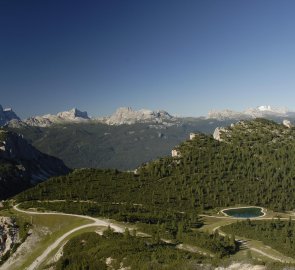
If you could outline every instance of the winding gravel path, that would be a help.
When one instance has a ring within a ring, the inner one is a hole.
[[[116,224],[110,222],[102,219],[95,218],[88,216],[79,215],[73,214],[60,213],[46,212],[40,212],[28,211],[18,208],[18,204],[13,207],[16,211],[23,213],[33,215],[61,215],[66,216],[77,217],[87,219],[93,221],[93,223],[82,225],[71,230],[66,233],[60,237],[53,243],[49,246],[46,249],[38,258],[36,258],[30,266],[25,269],[28,270],[34,270],[38,269],[38,267],[47,257],[50,253],[60,245],[63,240],[73,233],[82,229],[92,227],[98,226],[102,226],[106,227],[110,226],[114,231],[122,233],[125,229],[125,227],[116,225]]]
[[[121,233],[125,231],[126,226],[120,226],[111,222],[107,220],[82,215],[53,212],[39,212],[29,211],[18,208],[19,203],[13,207],[16,211],[27,214],[34,215],[60,215],[73,217],[77,217],[87,219],[94,222],[89,224],[79,226],[69,231],[60,237],[53,243],[49,246],[46,249],[38,258],[36,258],[30,266],[25,269],[28,270],[37,270],[40,265],[41,265],[51,252],[55,249],[70,235],[75,232],[85,228],[100,226],[106,227],[110,226],[114,231]],[[274,260],[282,262],[285,260],[273,256],[263,251],[256,248],[247,246],[251,250]],[[224,219],[233,219],[237,220],[237,218],[229,217],[223,216],[225,217],[219,216],[199,215],[204,217]],[[273,218],[259,217],[257,218],[252,218],[255,220],[269,220]],[[179,245],[178,248],[182,249],[187,250],[183,245]],[[221,226],[213,228],[213,232],[219,229]],[[286,220],[289,218],[281,218],[281,220]],[[222,232],[218,232],[222,235],[226,235]],[[200,253],[200,251],[193,251]],[[164,241],[166,240],[161,239]],[[239,240],[242,241],[244,240]]]

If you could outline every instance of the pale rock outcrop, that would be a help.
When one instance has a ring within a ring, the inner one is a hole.
[[[288,120],[283,120],[283,125],[288,128],[292,128],[292,123]]]
[[[11,249],[13,245],[17,243],[19,240],[19,236],[17,227],[15,222],[12,218],[8,217],[1,216],[0,219],[0,258]]]
[[[193,140],[196,136],[198,134],[194,133],[190,133],[189,138],[191,140]]]
[[[218,141],[222,142],[224,140],[221,135],[223,134],[221,133],[225,133],[228,131],[223,127],[217,127],[214,132],[213,134],[213,138]]]
[[[253,265],[245,263],[233,263],[227,267],[218,267],[214,269],[217,270],[267,270],[267,267],[266,267],[262,265]]]
[[[181,155],[179,150],[177,149],[173,149],[171,152],[172,157],[180,157]]]

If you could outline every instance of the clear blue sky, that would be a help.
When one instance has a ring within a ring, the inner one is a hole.
[[[295,1],[291,0],[223,0],[190,0],[148,0],[142,1],[116,0],[0,0],[0,103],[4,106],[12,106],[21,117],[49,113],[54,113],[76,107],[87,111],[92,115],[108,115],[120,106],[131,106],[135,108],[165,109],[173,114],[184,115],[204,115],[211,109],[229,108],[239,110],[260,105],[286,106],[295,110]]]

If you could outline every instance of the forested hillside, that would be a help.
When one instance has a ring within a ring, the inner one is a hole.
[[[295,131],[270,121],[259,119],[254,121],[241,122],[229,128],[221,135],[223,141],[214,140],[210,135],[199,134],[192,140],[183,142],[178,148],[181,156],[174,158],[170,157],[162,158],[146,164],[138,169],[138,174],[128,173],[122,173],[117,171],[88,169],[77,170],[66,176],[54,178],[38,186],[19,195],[17,200],[55,199],[74,200],[89,200],[104,204],[111,204],[113,208],[116,202],[124,205],[135,204],[137,209],[150,208],[174,209],[172,211],[184,211],[188,213],[195,213],[196,209],[201,210],[240,204],[249,204],[265,206],[277,210],[289,210],[294,208],[295,199],[294,194],[295,160]]]

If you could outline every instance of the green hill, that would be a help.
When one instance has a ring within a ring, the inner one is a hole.
[[[221,136],[225,140],[220,142],[207,135],[199,134],[192,140],[186,141],[178,146],[181,156],[176,158],[168,157],[162,158],[146,164],[139,169],[137,174],[107,170],[85,169],[77,170],[66,176],[53,178],[19,195],[18,200],[56,199],[73,200],[90,200],[102,204],[112,204],[111,208],[118,208],[118,204],[122,205],[135,204],[144,206],[132,208],[161,209],[190,213],[194,213],[196,209],[204,210],[238,204],[257,205],[265,206],[277,210],[288,210],[293,209],[295,201],[294,192],[295,162],[295,131],[268,120],[258,119],[252,121],[240,122],[226,130]]]

